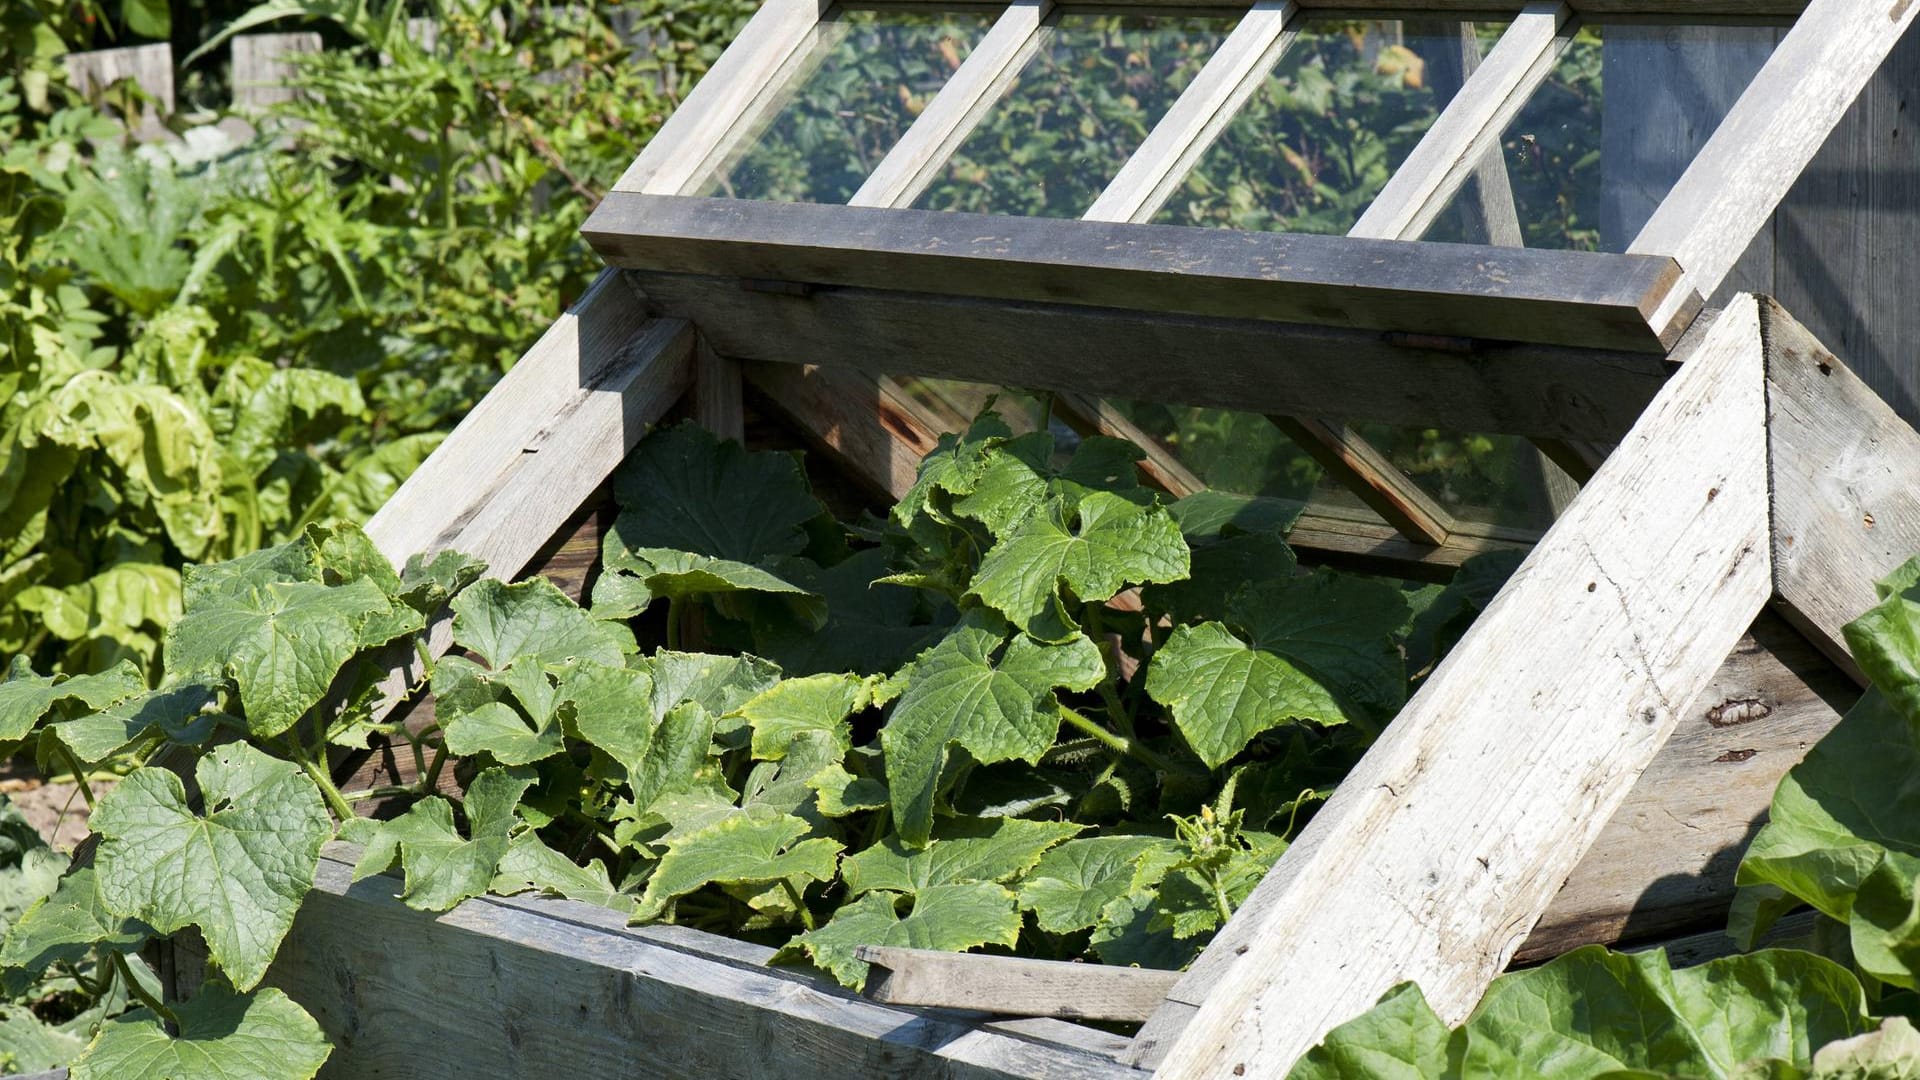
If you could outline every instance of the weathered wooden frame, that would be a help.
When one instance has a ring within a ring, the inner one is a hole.
[[[1763,611],[1770,603],[1834,663],[1849,664],[1838,624],[1873,601],[1872,582],[1920,544],[1920,505],[1902,481],[1920,466],[1920,439],[1781,309],[1745,295],[1708,320],[1693,316],[1920,5],[1892,0],[1729,5],[1701,0],[1609,0],[1532,10],[1562,34],[1572,14],[1803,17],[1624,257],[1468,248],[1483,263],[1565,276],[1548,287],[1495,280],[1456,258],[1397,239],[1472,166],[1489,127],[1548,44],[1535,43],[1468,76],[1466,119],[1435,126],[1434,173],[1407,192],[1371,239],[1241,238],[1131,223],[1193,141],[1167,136],[1110,221],[1020,222],[900,211],[928,161],[963,135],[1049,9],[1045,0],[1015,5],[996,46],[919,140],[919,156],[860,207],[784,207],[681,198],[763,104],[825,8],[818,0],[771,0],[588,223],[588,237],[624,271],[608,271],[369,528],[390,558],[446,546],[483,547],[506,577],[519,572],[652,424],[685,395],[703,423],[737,432],[744,386],[790,414],[880,493],[897,492],[944,419],[896,393],[883,376],[906,372],[1057,389],[1077,426],[1126,434],[1099,393],[1136,394],[1175,341],[1204,360],[1150,388],[1166,400],[1256,408],[1283,416],[1414,419],[1438,371],[1471,372],[1476,428],[1619,447],[1239,913],[1126,1046],[1054,1027],[983,1026],[853,1001],[788,974],[737,975],[743,947],[676,931],[625,931],[591,908],[546,901],[476,901],[433,923],[479,934],[488,965],[530,952],[571,957],[555,970],[630,1003],[641,986],[655,1022],[686,1021],[689,1062],[737,1027],[805,1035],[750,1040],[755,1067],[791,1074],[822,1068],[827,1044],[834,1072],[1046,1076],[1273,1074],[1395,982],[1416,978],[1442,1016],[1457,1021],[1513,956],[1592,930],[1576,918],[1553,922],[1556,896],[1611,887],[1581,859],[1593,844],[1648,854],[1622,822],[1643,770],[1676,754],[1668,737],[1686,716],[1744,724],[1763,702],[1746,689],[1770,679],[1797,684],[1792,741],[1829,727],[1846,697]],[[387,894],[328,885],[275,975],[318,1011],[367,1008],[362,986],[314,974],[352,964],[336,940],[359,936]],[[1310,517],[1294,537],[1358,558],[1443,573],[1462,556],[1460,528],[1417,509],[1381,535]],[[1194,115],[1217,116],[1304,4],[1267,6]],[[1175,460],[1151,454],[1142,471],[1168,491],[1194,482]],[[735,964],[663,979],[664,950]],[[445,479],[484,477],[453,503]],[[1349,384],[1333,376],[1339,364],[1373,365]],[[1086,334],[1114,352],[1061,347]],[[532,1028],[502,1027],[513,1054]],[[1537,313],[1587,322],[1534,328]],[[1556,363],[1572,395],[1538,371]],[[1466,4],[1392,5],[1458,13]],[[936,983],[976,994],[963,974]],[[1030,977],[1072,979],[1070,965]]]

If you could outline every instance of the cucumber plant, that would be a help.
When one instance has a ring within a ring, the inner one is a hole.
[[[1045,431],[1017,436],[989,411],[922,461],[917,484],[887,517],[837,522],[814,495],[796,455],[749,451],[684,425],[645,438],[614,480],[620,505],[588,607],[541,579],[506,584],[455,552],[393,568],[353,525],[310,525],[297,540],[222,563],[188,567],[157,686],[130,662],[98,676],[41,676],[19,661],[0,687],[0,740],[76,777],[116,767],[126,774],[92,811],[98,846],[11,927],[0,953],[7,978],[30,979],[86,956],[141,1006],[104,1020],[73,1075],[105,1077],[312,1075],[329,1051],[315,1021],[261,981],[313,882],[322,846],[335,837],[361,845],[355,878],[395,870],[407,905],[440,911],[477,895],[535,890],[769,943],[853,986],[866,975],[855,946],[903,942],[1179,967],[1218,929],[1408,693],[1408,655],[1421,673],[1485,600],[1504,567],[1478,565],[1447,590],[1299,568],[1284,538],[1296,507],[1212,493],[1175,501],[1137,484],[1137,448],[1102,438],[1063,448]],[[162,1002],[131,959],[146,941],[193,927],[206,940],[210,981],[186,1001]],[[419,765],[415,784],[342,791],[326,767],[330,751],[390,740]],[[425,731],[372,719],[379,679],[406,655],[417,656],[436,719]],[[447,613],[456,650],[436,660],[425,650],[428,624]],[[373,798],[399,811],[381,821],[355,814]],[[464,795],[438,793],[451,768]]]

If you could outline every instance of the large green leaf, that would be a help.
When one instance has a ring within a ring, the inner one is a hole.
[[[178,1035],[169,1033],[156,1016],[143,1008],[107,1022],[87,1052],[72,1067],[73,1080],[310,1080],[331,1054],[332,1046],[313,1018],[278,989],[269,988],[238,995],[216,981],[205,983],[190,1000],[172,1006],[179,1023]]]
[[[51,895],[29,908],[8,930],[0,950],[0,969],[5,971],[5,985],[9,995],[19,995],[42,973],[56,963],[77,964],[96,948],[125,952],[139,950],[154,932],[137,920],[116,916],[107,910],[99,898],[96,868],[82,866],[60,880]]]
[[[69,749],[82,763],[97,764],[116,756],[157,729],[165,738],[184,745],[197,745],[212,737],[221,715],[207,710],[217,699],[216,688],[203,682],[189,681],[122,700],[94,713],[73,719],[48,724],[43,730],[43,740],[53,740]]]
[[[1134,891],[1135,870],[1142,857],[1170,849],[1173,841],[1152,836],[1104,836],[1070,840],[1046,852],[1022,879],[1018,890],[1021,907],[1033,911],[1040,929],[1053,933],[1069,933],[1098,926],[1108,905]]]
[[[1231,604],[1230,617],[1242,633],[1213,622],[1177,628],[1148,667],[1147,692],[1171,710],[1177,727],[1198,756],[1216,768],[1237,755],[1255,735],[1293,719],[1326,725],[1346,723],[1358,714],[1390,718],[1404,692],[1403,664],[1392,635],[1406,622],[1407,606],[1397,589],[1371,581],[1322,573],[1305,578],[1269,582],[1250,588]]]
[[[1054,691],[1060,688],[1086,690],[1099,682],[1107,670],[1096,646],[1082,634],[1062,644],[1047,644],[1017,632],[1010,640],[997,618],[973,613],[908,670],[908,684],[881,733],[896,830],[907,845],[924,846],[930,837],[936,788],[951,747],[961,746],[982,764],[1014,758],[1035,761],[1054,743],[1060,723]]]
[[[1777,949],[1719,959],[1691,968],[1671,970],[1663,950],[1624,955],[1589,945],[1541,967],[1497,978],[1466,1024],[1449,1033],[1410,985],[1392,990],[1375,1009],[1337,1028],[1289,1074],[1296,1080],[1330,1080],[1380,1076],[1435,1078],[1506,1076],[1572,1080],[1631,1072],[1632,1076],[1747,1077],[1752,1066],[1772,1062],[1797,1071],[1810,1068],[1816,1048],[1863,1033],[1871,1026],[1861,985],[1839,965],[1809,953]],[[1777,1065],[1764,1075],[1783,1075]]]
[[[165,935],[191,925],[201,928],[213,960],[241,990],[254,986],[264,974],[314,878],[321,846],[332,836],[332,823],[316,786],[295,766],[240,743],[219,746],[200,760],[195,773],[207,813],[193,812],[180,777],[162,768],[139,768],[100,800],[90,822],[102,839],[97,856],[100,901],[116,917],[140,919]]]
[[[617,565],[624,551],[653,548],[673,549],[752,565],[772,556],[799,554],[807,544],[803,524],[823,513],[823,507],[812,497],[796,456],[775,452],[750,453],[735,442],[721,442],[698,425],[686,424],[655,432],[638,444],[614,476],[615,493],[623,509],[604,543],[609,562]]]
[[[983,468],[966,492],[952,489],[954,513],[978,521],[997,539],[1006,539],[1033,518],[1053,509],[1071,517],[1082,499],[1094,492],[1122,492],[1129,500],[1148,505],[1152,498],[1138,486],[1137,463],[1145,453],[1127,440],[1099,436],[1083,439],[1063,468],[1054,468],[1055,442],[1050,432],[1039,431],[1008,439],[986,455]]]
[[[564,663],[575,658],[613,666],[621,666],[632,642],[617,624],[594,618],[543,577],[512,584],[488,578],[475,583],[452,600],[454,640],[499,670],[512,663],[535,666]]]
[[[871,892],[841,907],[826,925],[794,937],[775,959],[807,958],[846,986],[856,988],[864,983],[869,966],[854,957],[854,950],[861,945],[890,946],[959,951],[990,944],[1012,946],[1018,938],[1021,920],[1012,892],[992,883],[935,885],[917,894],[905,918],[898,913],[899,897],[891,892]]]
[[[500,895],[511,895],[532,890],[606,907],[630,914],[636,906],[636,898],[619,891],[611,882],[605,865],[597,858],[583,866],[548,847],[535,832],[529,830],[512,838],[488,891]]]
[[[352,874],[355,881],[389,870],[397,857],[403,869],[405,882],[401,896],[409,906],[425,911],[442,911],[487,892],[510,848],[510,836],[517,822],[514,809],[533,779],[492,767],[482,772],[469,787],[462,805],[468,819],[470,838],[462,838],[455,826],[450,802],[434,795],[417,802],[401,817],[383,823],[359,818],[342,828],[342,838],[365,846]]]
[[[753,809],[673,839],[648,884],[640,905],[640,915],[652,918],[675,899],[709,884],[735,885],[790,882],[797,890],[809,882],[832,879],[841,845],[836,841],[821,837],[801,839],[812,828],[806,820],[769,809]]]
[[[740,593],[762,593],[780,596],[787,601],[786,612],[809,628],[818,627],[825,617],[825,606],[819,598],[768,570],[752,564],[668,548],[624,548],[608,555],[594,593],[594,612],[602,617],[629,617],[645,609],[655,597],[676,600],[692,596]]]
[[[756,650],[793,675],[834,672],[880,673],[893,671],[935,642],[952,616],[946,611],[932,611],[925,591],[874,583],[888,573],[888,552],[881,548],[869,548],[824,569],[800,559],[786,560],[777,566],[782,577],[822,598],[826,606],[826,623],[817,630],[776,610],[755,619],[752,627]]]
[[[272,581],[263,586],[205,591],[197,598],[190,592],[184,617],[167,632],[166,660],[170,678],[179,680],[206,673],[231,678],[237,685],[249,732],[267,738],[287,730],[324,697],[340,669],[365,644],[360,632],[368,620],[391,615],[393,607],[381,589],[369,579],[359,579],[336,587],[310,581]]]
[[[941,435],[936,448],[923,456],[917,467],[916,481],[894,506],[892,516],[899,525],[906,526],[919,514],[943,516],[937,496],[970,494],[987,470],[993,451],[1013,435],[999,415],[983,410],[964,433]]]
[[[1880,691],[1871,691],[1779,782],[1767,822],[1752,840],[1735,876],[1740,886],[1775,886],[1843,923],[1850,919],[1856,894],[1888,851],[1920,857],[1920,791],[1909,780],[1920,773],[1920,744],[1913,727]]]
[[[751,747],[754,758],[778,761],[796,736],[804,732],[821,732],[827,734],[843,755],[851,746],[850,713],[864,706],[869,695],[868,681],[851,675],[829,674],[786,679],[742,704],[736,712],[752,726]]]
[[[1163,507],[1141,505],[1107,492],[1093,492],[1080,501],[1073,529],[1062,514],[1036,513],[989,551],[972,580],[969,594],[1005,614],[1014,625],[1030,632],[1037,630],[1036,620],[1050,611],[1062,584],[1080,601],[1106,601],[1130,584],[1179,581],[1189,575],[1189,551],[1176,523]]]
[[[23,739],[57,704],[72,700],[90,709],[101,709],[145,690],[145,679],[132,661],[124,661],[104,673],[70,678],[35,675],[25,655],[16,655],[12,660],[7,678],[0,682],[0,743]]]
[[[849,895],[856,896],[873,889],[915,894],[936,886],[980,882],[1003,883],[1032,868],[1047,850],[1083,831],[1083,826],[1070,823],[997,818],[984,820],[958,819],[938,830],[935,838],[924,848],[911,848],[893,837],[843,860],[841,870]]]

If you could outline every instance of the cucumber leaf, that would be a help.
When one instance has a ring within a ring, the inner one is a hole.
[[[993,819],[956,819],[937,830],[937,835],[925,848],[913,848],[893,836],[842,861],[841,873],[851,897],[877,889],[913,895],[940,885],[986,882],[1003,883],[1031,869],[1048,849],[1070,839],[1085,827],[1071,823],[1001,818]]]
[[[469,824],[469,838],[462,838],[455,827],[450,802],[434,795],[415,803],[403,816],[382,823],[360,818],[343,826],[341,838],[365,846],[352,874],[355,881],[387,871],[398,858],[404,872],[403,900],[414,909],[440,912],[487,891],[508,852],[511,833],[518,821],[513,810],[533,780],[500,768],[490,768],[480,773],[469,787],[463,805]]]
[[[265,1077],[306,1080],[316,1075],[333,1050],[315,1020],[282,992],[268,987],[250,994],[239,994],[211,980],[189,1000],[172,1006],[180,1025],[177,1036],[169,1033],[156,1015],[142,1008],[106,1022],[94,1042],[72,1068],[72,1080],[248,1080]]]
[[[891,892],[873,891],[841,907],[827,924],[793,938],[775,957],[776,961],[806,958],[851,989],[863,985],[870,965],[854,957],[854,950],[861,945],[893,946],[961,951],[984,945],[1012,946],[1018,938],[1021,921],[1012,892],[992,883],[935,885],[917,894],[906,917],[898,914],[899,896]]]
[[[644,918],[656,915],[675,899],[709,884],[737,885],[787,882],[802,890],[806,883],[832,879],[842,845],[825,837],[802,839],[813,827],[803,819],[767,808],[754,808],[671,840],[641,899],[640,913]]]
[[[272,758],[242,742],[217,747],[199,760],[195,774],[207,810],[203,815],[191,809],[181,778],[163,768],[138,768],[99,801],[90,822],[102,839],[97,858],[100,903],[115,916],[140,920],[164,935],[196,925],[205,937],[211,957],[239,990],[259,983],[313,881],[322,845],[333,836],[332,823],[317,787],[296,765]]]
[[[1085,691],[1099,682],[1107,670],[1096,646],[1082,634],[1062,644],[1048,644],[1018,632],[1010,638],[998,617],[974,612],[908,669],[908,684],[881,733],[896,830],[907,845],[926,846],[931,834],[936,787],[952,746],[960,746],[982,764],[1014,758],[1034,762],[1054,743],[1060,723],[1054,691],[1061,688]]]
[[[1240,632],[1215,622],[1177,627],[1148,667],[1147,693],[1171,710],[1176,725],[1197,755],[1211,767],[1219,767],[1239,753],[1258,734],[1293,719],[1329,726],[1349,722],[1357,715],[1390,718],[1404,694],[1404,666],[1393,636],[1407,619],[1407,604],[1397,589],[1379,583],[1321,572],[1310,577],[1262,583],[1241,594],[1230,607],[1230,619]]]
[[[1080,501],[1074,526],[1069,528],[1064,513],[1035,513],[988,552],[974,577],[968,594],[1003,613],[1016,626],[1031,633],[1039,629],[1037,620],[1050,611],[1063,584],[1079,601],[1104,602],[1130,584],[1177,581],[1189,576],[1189,554],[1176,522],[1163,507],[1141,505],[1109,492],[1093,492]]]

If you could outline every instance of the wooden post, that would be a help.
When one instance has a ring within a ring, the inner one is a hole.
[[[95,99],[115,83],[127,79],[154,100],[153,104],[144,108],[134,131],[139,141],[153,141],[166,137],[164,119],[175,111],[175,96],[172,49],[170,44],[162,43],[69,54],[63,60],[70,81],[83,97]]]
[[[1333,1027],[1359,1014],[1398,981],[1416,980],[1445,1021],[1460,1022],[1517,949],[1567,876],[1771,593],[1759,304],[1743,296],[1725,311],[1569,511],[1551,528],[1504,590],[1386,731],[1205,953],[1136,1042],[1141,1060],[1151,1062],[1186,1015],[1159,1075],[1172,1079],[1280,1075]]]
[[[1874,583],[1920,551],[1920,435],[1778,304],[1763,302],[1769,398],[1769,463],[1774,500],[1773,554],[1777,592],[1784,615],[1838,664],[1860,679],[1840,629],[1878,601]]]
[[[293,100],[297,92],[289,85],[296,68],[292,57],[301,54],[314,54],[322,51],[322,39],[318,33],[241,34],[232,39],[232,84],[233,104],[237,109],[259,110]]]

